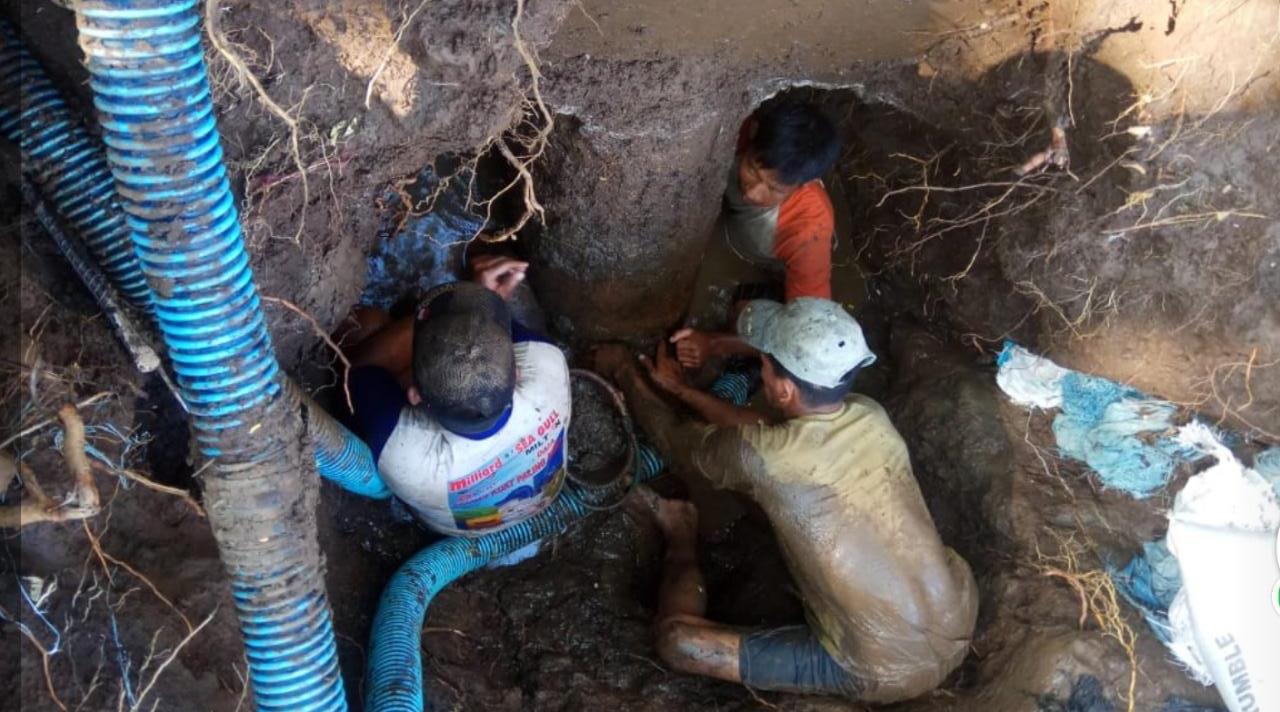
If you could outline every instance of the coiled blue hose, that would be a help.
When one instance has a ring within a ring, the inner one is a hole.
[[[23,160],[23,168],[40,188],[42,194],[84,242],[99,265],[128,302],[144,310],[150,310],[150,292],[136,256],[125,215],[117,201],[112,177],[99,142],[88,133],[80,120],[72,112],[35,58],[26,50],[12,26],[0,19],[0,134],[18,146]]]
[[[384,589],[373,624],[366,676],[366,711],[371,712],[421,712],[424,708],[423,677],[421,655],[421,631],[429,604],[442,589],[465,574],[476,571],[491,560],[515,551],[543,538],[561,532],[570,524],[598,510],[585,504],[576,485],[571,485],[543,512],[517,525],[496,533],[476,538],[452,537],[433,544],[412,557],[399,568]],[[649,446],[641,446],[636,482],[652,480],[661,470],[651,468],[661,463],[661,458]]]
[[[534,517],[508,529],[476,538],[451,537],[425,548],[402,565],[385,587],[373,622],[367,667],[365,704],[368,712],[420,712],[425,708],[421,654],[421,631],[430,602],[443,588],[459,578],[482,567],[491,560],[508,554],[547,536],[558,533],[573,522],[599,510],[583,501],[585,494],[573,486],[567,488],[553,504]],[[735,405],[743,406],[749,397],[754,379],[740,372],[728,372],[719,377],[708,391]],[[634,479],[636,483],[645,483],[657,477],[666,466],[665,460],[651,445],[641,444],[636,451]]]
[[[741,406],[746,403],[756,384],[756,380],[752,372],[735,370],[726,372],[717,378],[707,391],[722,400]]]
[[[301,409],[293,407],[274,353],[250,267],[222,157],[204,61],[196,0],[83,0],[74,5],[110,167],[131,230],[134,249],[150,288],[155,312],[182,394],[191,412],[194,438],[213,464],[204,480],[209,516],[231,579],[249,661],[256,708],[263,711],[346,710],[313,516],[317,491],[304,475],[311,456],[300,444]]]

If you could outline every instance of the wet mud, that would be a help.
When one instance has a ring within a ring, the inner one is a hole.
[[[602,385],[585,376],[575,376],[571,383],[572,417],[568,433],[568,472],[575,480],[589,484],[603,484],[614,478],[625,462],[631,444],[626,424],[614,398]]]

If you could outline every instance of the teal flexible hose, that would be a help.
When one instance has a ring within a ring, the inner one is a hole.
[[[0,134],[19,147],[22,158],[22,168],[93,255],[98,265],[130,304],[142,310],[150,310],[150,292],[133,248],[131,232],[116,196],[112,177],[99,142],[87,132],[81,120],[75,116],[40,65],[24,46],[11,24],[0,19]]]
[[[385,587],[373,624],[366,674],[366,711],[371,712],[420,712],[425,708],[421,654],[421,631],[430,602],[443,588],[459,578],[482,567],[490,561],[562,531],[570,524],[598,510],[586,504],[577,486],[570,486],[546,510],[520,524],[496,533],[476,538],[452,537],[433,544],[412,557],[399,568]],[[660,473],[661,459],[649,446],[642,446],[635,477],[637,482],[650,481]]]
[[[392,493],[381,478],[369,446],[321,407],[290,379],[285,390],[295,409],[299,404],[303,409],[307,424],[307,430],[313,440],[315,462],[318,473],[346,490],[369,498],[386,499],[391,497]]]
[[[203,479],[208,513],[232,587],[245,645],[256,709],[268,712],[346,709],[315,527],[316,488],[307,475],[314,456],[302,447],[302,409],[297,407],[276,360],[245,247],[223,160],[204,61],[197,0],[82,0],[74,5],[111,172],[130,227],[134,250],[150,289],[155,314],[183,398],[190,410],[195,441],[212,464]]]
[[[370,712],[422,712],[425,703],[421,655],[421,632],[431,600],[445,587],[459,578],[482,567],[491,560],[506,555],[543,538],[560,532],[570,524],[598,510],[583,500],[592,498],[574,486],[566,489],[552,505],[535,517],[503,531],[471,539],[454,537],[433,544],[412,557],[400,567],[385,587],[373,622],[366,674],[365,708]],[[729,372],[722,375],[708,390],[717,397],[740,406],[747,402],[753,383],[752,378],[741,372]],[[661,455],[650,445],[641,444],[636,451],[634,481],[644,483],[656,478],[667,465]]]

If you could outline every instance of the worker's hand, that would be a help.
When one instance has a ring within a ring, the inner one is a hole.
[[[673,395],[679,396],[687,387],[681,367],[677,360],[668,355],[667,344],[659,343],[654,360],[641,355],[640,360],[645,366],[653,383],[661,389]]]
[[[500,295],[504,300],[509,299],[512,293],[525,278],[528,263],[507,257],[495,255],[487,255],[476,258],[473,262],[473,280]]]
[[[635,367],[635,361],[629,348],[622,344],[616,343],[596,345],[591,351],[591,369],[608,380],[617,382]]]
[[[694,369],[700,368],[711,355],[711,336],[705,332],[690,328],[683,328],[675,332],[668,340],[676,346],[676,359],[683,368]]]

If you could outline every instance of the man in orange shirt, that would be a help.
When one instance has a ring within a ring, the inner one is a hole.
[[[782,289],[772,293],[738,292],[741,300],[757,297],[784,298],[787,303],[799,297],[830,299],[832,254],[835,225],[834,208],[820,177],[833,167],[840,153],[840,141],[835,126],[813,105],[785,101],[760,110],[745,122],[740,132],[737,155],[725,194],[725,238],[729,252],[771,275],[782,275]],[[736,336],[684,328],[672,336],[681,364],[691,368],[699,368],[706,359],[750,352]]]
[[[784,286],[786,302],[799,297],[831,298],[831,255],[835,224],[833,206],[820,178],[835,165],[841,145],[834,125],[811,104],[783,103],[761,110],[744,124],[740,133],[735,170],[731,172],[725,195],[728,245],[740,258],[785,273]]]

